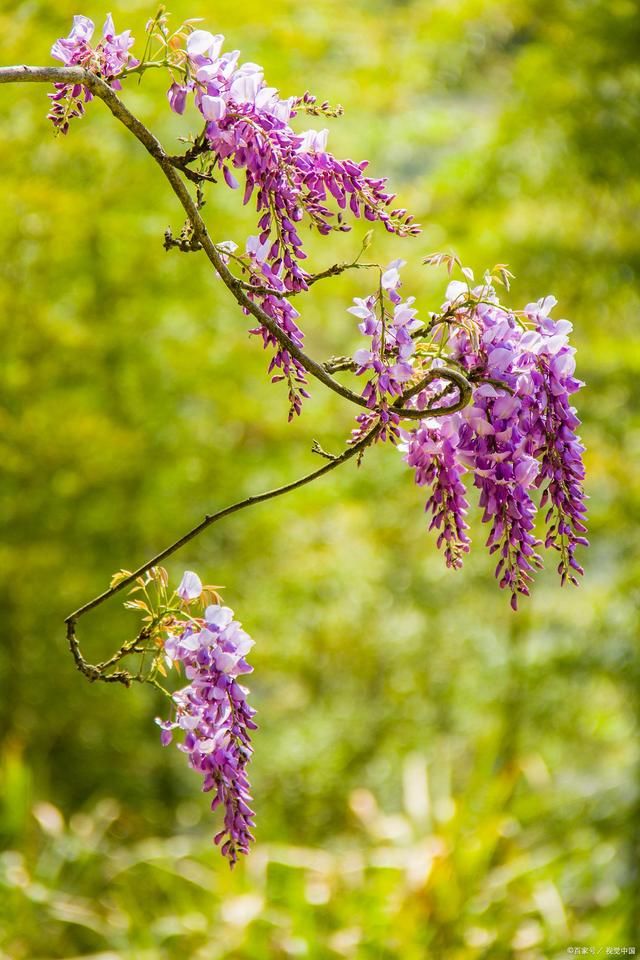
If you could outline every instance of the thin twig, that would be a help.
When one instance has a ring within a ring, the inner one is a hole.
[[[342,371],[349,371],[354,372],[358,369],[358,365],[352,358],[344,356],[337,357],[332,357],[323,363],[323,367],[330,373]]]
[[[319,468],[287,484],[259,494],[250,496],[226,507],[213,514],[205,516],[203,520],[180,538],[164,549],[120,582],[73,612],[65,619],[66,623],[77,621],[80,617],[101,604],[128,586],[154,566],[159,564],[214,523],[247,507],[270,500],[299,488],[323,476],[355,456],[371,444],[380,431],[380,427],[376,426],[363,438],[355,444],[345,449],[341,454]]]
[[[354,457],[359,457],[380,433],[381,427],[378,423],[367,435],[319,468],[292,482],[257,495],[253,495],[226,507],[213,514],[205,516],[203,520],[189,531],[153,557],[128,576],[76,610],[65,619],[69,647],[79,670],[91,681],[119,682],[129,686],[132,681],[145,680],[139,675],[132,675],[125,670],[106,675],[101,672],[101,667],[115,663],[126,644],[118,652],[111,660],[97,666],[88,663],[82,655],[76,633],[76,623],[84,615],[96,608],[127,587],[139,577],[174,553],[210,526],[230,515],[253,505],[270,500],[299,488],[318,479]],[[138,643],[146,634],[144,629],[132,643]]]

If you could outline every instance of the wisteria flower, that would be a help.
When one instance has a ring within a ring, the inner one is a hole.
[[[431,526],[439,529],[438,546],[444,549],[447,565],[458,567],[469,547],[465,485],[467,477],[478,490],[483,521],[491,526],[486,546],[498,557],[495,573],[501,587],[510,591],[512,607],[517,608],[518,596],[528,595],[534,572],[542,563],[535,527],[538,510],[547,507],[545,546],[558,551],[560,581],[577,583],[576,575],[584,572],[574,556],[578,546],[586,546],[583,446],[575,431],[580,424],[569,398],[582,386],[575,378],[575,350],[567,343],[572,324],[548,317],[556,299],[550,296],[524,308],[521,319],[500,305],[494,289],[488,284],[476,288],[454,280],[448,286],[442,315],[449,317],[446,329],[448,357],[476,383],[471,404],[461,411],[434,421],[424,419],[413,433],[408,434],[403,448],[408,464],[414,468],[417,483],[433,488],[426,508],[432,515]],[[442,329],[433,344],[442,342]]]
[[[206,608],[202,617],[174,623],[164,641],[163,651],[168,667],[180,664],[189,683],[173,695],[174,716],[166,720],[157,717],[162,745],[168,745],[176,734],[180,737],[178,748],[187,755],[190,766],[203,776],[203,791],[213,791],[212,810],[220,806],[224,809],[224,825],[214,838],[232,867],[240,854],[247,854],[253,838],[254,815],[246,767],[252,755],[251,732],[256,729],[253,710],[247,702],[247,688],[240,683],[240,678],[253,670],[245,658],[253,646],[253,641],[228,607],[211,603]],[[195,599],[201,595],[202,585],[198,575],[187,570],[176,593],[183,599]]]
[[[82,66],[105,80],[116,90],[122,88],[117,76],[124,70],[140,64],[129,52],[134,40],[129,29],[117,35],[111,14],[108,14],[103,28],[101,40],[92,48],[91,43],[95,28],[92,19],[75,15],[69,37],[58,39],[52,46],[51,55],[67,66]],[[66,135],[71,119],[84,115],[84,104],[94,99],[90,90],[80,84],[55,83],[55,93],[49,94],[52,104],[48,117],[59,131]]]
[[[181,599],[187,601],[196,599],[201,596],[203,588],[202,582],[197,574],[191,571],[186,571],[184,574],[176,592]]]

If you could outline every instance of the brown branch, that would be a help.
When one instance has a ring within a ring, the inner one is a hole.
[[[320,281],[329,278],[335,277],[348,270],[356,269],[367,269],[376,268],[380,269],[378,264],[372,263],[361,263],[355,261],[351,262],[346,262],[335,264],[316,274],[311,275],[307,282],[309,287]]]
[[[126,107],[107,83],[90,71],[80,67],[42,67],[19,66],[0,68],[0,83],[21,82],[59,82],[83,85],[104,102],[115,118],[135,136],[161,168],[193,227],[194,239],[198,241],[215,269],[240,306],[256,318],[309,374],[334,392],[358,406],[368,408],[365,399],[333,378],[322,365],[306,354],[261,307],[247,296],[242,282],[229,271],[221,254],[209,234],[197,206],[175,167],[175,158],[167,154],[157,139]],[[366,268],[368,264],[336,264],[312,278],[312,283],[352,268]],[[422,412],[403,407],[404,394],[394,406],[394,410],[399,416],[410,419],[419,419]],[[433,413],[440,416],[450,412],[450,408],[441,408]]]
[[[143,635],[144,631],[132,641],[128,641],[109,660],[96,665],[89,663],[84,657],[81,651],[75,630],[75,621],[66,621],[67,627],[67,639],[71,653],[77,668],[90,682],[100,681],[110,683],[121,683],[128,687],[133,682],[145,682],[145,677],[139,674],[133,674],[125,670],[120,670],[109,673],[105,672],[108,668],[116,663],[129,653],[135,652],[135,646]],[[132,648],[128,649],[130,643]]]
[[[306,276],[307,287],[310,287],[319,281],[339,275],[347,270],[358,269],[380,268],[378,264],[372,263],[360,263],[354,261],[335,264],[316,274]],[[243,289],[259,295],[272,295],[282,299],[291,299],[307,291],[303,290],[280,290],[240,280]],[[332,372],[328,367],[326,362],[321,365],[330,373]]]
[[[330,373],[341,371],[347,371],[354,372],[358,369],[358,365],[351,357],[343,356],[334,356],[323,363],[324,368]]]
[[[100,671],[120,659],[126,644],[110,660],[96,666],[88,663],[82,655],[77,638],[75,628],[77,621],[84,615],[96,608],[127,587],[150,569],[166,559],[213,524],[250,506],[270,500],[299,488],[323,476],[355,457],[361,456],[365,449],[373,442],[380,432],[382,426],[376,425],[367,435],[319,468],[294,481],[266,492],[248,497],[207,516],[197,525],[122,580],[76,610],[65,619],[69,647],[79,670],[91,681],[119,682],[127,685],[142,678],[123,671],[105,675]],[[144,631],[132,643],[136,643],[143,639]]]
[[[435,381],[442,379],[447,380],[458,389],[460,395],[457,402],[444,408],[436,408],[444,413],[454,412],[466,406],[471,398],[472,386],[462,372],[448,367],[432,367],[419,382],[405,391],[395,404],[403,404],[426,388]],[[423,417],[425,411],[419,411]]]

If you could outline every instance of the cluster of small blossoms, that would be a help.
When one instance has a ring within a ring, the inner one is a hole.
[[[389,407],[389,402],[401,395],[408,382],[414,375],[413,357],[415,350],[415,342],[412,335],[421,325],[414,307],[415,297],[410,297],[403,301],[398,289],[401,283],[400,270],[406,263],[401,260],[395,260],[382,272],[377,292],[364,299],[354,297],[354,305],[347,310],[361,321],[357,327],[363,335],[371,340],[370,347],[357,350],[353,357],[357,375],[369,375],[362,394],[370,409],[375,409],[383,426],[379,438],[395,440],[398,436],[399,417]],[[372,416],[365,414],[358,417],[359,428],[354,432],[353,439],[357,439],[372,426]]]
[[[249,297],[260,305],[297,346],[303,347],[303,333],[297,323],[299,315],[290,300],[276,293],[286,293],[282,277],[274,271],[272,265],[266,260],[267,244],[261,243],[259,237],[254,236],[247,239],[245,268],[249,283],[257,288],[266,288],[277,292],[264,294],[249,292]],[[310,397],[305,387],[307,381],[306,372],[302,366],[265,326],[250,329],[250,333],[261,337],[265,348],[270,348],[274,351],[268,370],[272,375],[272,382],[287,381],[289,393],[289,420],[301,413],[302,399]]]
[[[437,547],[443,550],[447,566],[457,568],[462,566],[463,554],[469,552],[470,540],[466,532],[469,528],[466,518],[469,509],[464,481],[465,467],[458,458],[456,426],[451,417],[441,423],[432,417],[422,420],[412,436],[408,446],[407,461],[415,471],[415,480],[418,485],[431,488],[431,494],[426,503],[425,510],[431,514],[430,529],[438,530]]]
[[[90,46],[94,31],[94,23],[87,17],[75,15],[69,36],[56,41],[51,49],[52,56],[67,66],[80,66],[91,71],[105,80],[116,90],[121,89],[121,84],[116,78],[124,69],[136,67],[139,62],[133,58],[129,51],[134,41],[128,30],[116,35],[113,19],[109,13],[103,28],[102,38],[95,47]],[[67,134],[71,119],[84,115],[84,104],[94,99],[91,91],[79,84],[55,83],[56,92],[48,95],[53,103],[48,117],[60,132]]]
[[[385,178],[365,177],[367,161],[340,160],[327,150],[328,129],[296,133],[289,124],[300,112],[318,116],[340,115],[326,103],[318,104],[312,95],[284,98],[265,82],[262,68],[253,62],[241,63],[239,50],[223,52],[224,37],[184,24],[171,35],[166,26],[166,15],[162,13],[148,23],[147,52],[155,39],[160,45],[161,57],[141,64],[128,53],[133,42],[128,31],[117,36],[109,16],[101,40],[94,50],[90,45],[94,25],[86,17],[76,17],[69,37],[56,41],[52,53],[66,65],[83,65],[119,89],[117,77],[123,70],[155,64],[167,66],[174,78],[167,93],[171,110],[182,115],[191,99],[204,120],[204,130],[193,144],[193,156],[208,181],[219,171],[228,187],[238,189],[237,172],[244,173],[243,203],[255,202],[259,234],[249,242],[244,269],[251,285],[289,294],[306,290],[310,276],[302,265],[306,258],[300,228],[305,217],[322,235],[350,229],[346,216],[382,222],[387,230],[400,236],[415,235],[420,230],[405,209],[391,207],[395,196],[387,190]],[[261,336],[265,346],[275,349],[270,368],[274,380],[286,380],[289,388],[290,416],[300,413],[307,378],[302,367],[265,327],[250,331]],[[255,292],[249,296],[302,348],[303,334],[296,321],[299,313],[283,297]],[[87,101],[92,94],[80,86],[59,85],[52,97],[55,104],[50,117],[66,133],[70,117],[83,113],[82,93]]]
[[[282,276],[285,287],[289,291],[305,289],[307,276],[299,261],[306,259],[298,227],[305,214],[322,235],[334,229],[349,230],[342,211],[349,210],[354,216],[383,222],[388,231],[402,235],[413,234],[418,230],[404,209],[389,209],[394,198],[385,188],[385,179],[364,177],[367,161],[339,160],[326,150],[328,129],[297,134],[288,123],[300,110],[313,109],[314,97],[280,97],[277,89],[265,84],[263,69],[255,63],[239,63],[239,50],[222,53],[224,37],[197,29],[187,37],[185,81],[171,84],[169,102],[174,110],[183,113],[190,93],[206,124],[205,134],[215,168],[219,169],[230,188],[239,187],[233,170],[243,170],[245,175],[244,203],[248,203],[255,192],[260,244],[266,244],[266,258],[274,273]],[[336,203],[337,214],[327,203]]]
[[[260,233],[250,241],[247,251],[253,259],[248,269],[250,283],[286,293],[306,290],[309,276],[301,264],[306,258],[299,229],[305,215],[321,234],[351,229],[344,219],[344,212],[383,223],[388,231],[403,235],[415,234],[419,229],[404,209],[389,209],[394,197],[385,190],[385,180],[363,176],[368,163],[340,160],[326,150],[328,129],[297,134],[288,123],[300,111],[329,111],[328,105],[317,107],[312,96],[281,98],[277,90],[265,84],[262,68],[253,63],[239,63],[239,51],[222,53],[223,36],[196,29],[186,39],[186,77],[182,83],[173,82],[168,94],[171,107],[178,113],[184,112],[190,94],[205,121],[205,135],[212,170],[220,170],[228,187],[239,187],[234,171],[245,172],[243,202],[247,205],[254,195]],[[300,412],[306,377],[303,369],[263,326],[251,332],[261,335],[264,345],[276,349],[269,370],[276,373],[272,379],[289,382],[290,415]],[[266,313],[302,347],[304,335],[296,323],[298,312],[283,299],[273,295],[251,294]]]
[[[203,791],[215,791],[211,806],[214,811],[220,805],[224,810],[224,826],[214,838],[232,867],[240,854],[247,854],[253,839],[254,813],[250,805],[252,800],[246,769],[252,755],[250,732],[256,729],[255,712],[247,703],[247,689],[239,680],[253,669],[244,658],[254,643],[235,618],[232,609],[215,603],[205,607],[202,617],[173,618],[161,652],[168,667],[181,665],[189,684],[172,695],[175,716],[169,720],[156,720],[161,728],[161,741],[165,746],[171,742],[174,732],[180,731],[183,738],[177,748],[187,754],[191,767],[203,776]],[[203,586],[197,574],[187,571],[176,592],[186,607],[203,596]]]
[[[381,275],[377,292],[349,308],[371,345],[355,353],[356,374],[368,376],[362,394],[368,410],[358,417],[352,443],[374,430],[376,439],[396,441],[401,438],[399,407],[407,404],[426,414],[415,431],[405,435],[407,461],[416,469],[416,481],[432,490],[426,506],[449,566],[458,567],[469,548],[465,480],[472,477],[489,531],[487,546],[497,556],[496,578],[511,593],[514,609],[520,594],[527,595],[534,570],[542,565],[535,528],[538,511],[533,494],[540,491],[540,507],[546,508],[545,546],[558,551],[560,580],[574,582],[582,570],[576,558],[576,547],[586,545],[583,448],[576,433],[579,423],[570,398],[582,385],[574,376],[574,350],[568,344],[569,323],[550,319],[553,297],[529,305],[518,315],[499,304],[490,276],[482,286],[471,288],[472,272],[463,270],[468,283],[451,282],[443,309],[424,326],[417,320],[413,297],[403,300],[399,292],[401,261],[394,261]],[[239,62],[239,51],[222,52],[224,38],[186,23],[170,35],[163,10],[148,26],[147,51],[154,38],[160,42],[161,57],[138,66],[168,66],[174,80],[167,94],[171,108],[181,115],[191,98],[205,125],[181,163],[200,162],[200,172],[188,171],[197,181],[211,180],[217,170],[231,189],[240,187],[234,172],[244,172],[244,204],[255,197],[259,234],[249,239],[244,253],[236,257],[230,244],[218,246],[226,263],[232,255],[244,272],[248,294],[299,349],[304,339],[290,295],[306,290],[313,277],[305,271],[300,225],[306,216],[321,234],[349,230],[344,214],[382,222],[388,231],[404,237],[420,231],[404,209],[390,209],[394,198],[386,190],[386,180],[365,177],[366,162],[339,160],[326,150],[328,130],[295,133],[289,123],[300,111],[316,116],[336,116],[327,103],[318,106],[312,96],[281,98],[276,88],[266,86],[261,66]],[[118,36],[109,15],[100,42],[92,49],[93,23],[76,16],[70,36],[55,43],[52,54],[67,65],[83,65],[117,88],[119,74],[138,65],[129,52],[132,42],[128,30]],[[300,412],[306,384],[305,369],[268,329],[262,326],[252,330],[274,352],[269,369],[273,379],[289,383],[290,418]],[[66,133],[70,117],[81,114],[83,87],[62,84],[53,95],[52,121]],[[432,375],[444,365],[464,375],[473,388],[472,402],[458,412],[443,412],[456,390],[455,378]],[[430,385],[414,395],[426,373]],[[436,254],[428,262],[453,260]],[[507,271],[496,268],[506,285]]]
[[[512,607],[516,610],[518,595],[528,595],[534,570],[542,565],[535,529],[538,507],[533,497],[540,490],[540,507],[547,506],[545,546],[558,551],[560,581],[577,583],[576,575],[584,572],[574,556],[578,546],[586,546],[583,446],[575,431],[580,424],[569,398],[583,385],[575,377],[575,350],[567,343],[571,325],[567,320],[554,321],[548,316],[556,301],[551,296],[527,306],[519,317],[500,304],[493,288],[488,284],[470,289],[468,284],[456,281],[449,284],[441,317],[432,320],[441,357],[445,347],[447,363],[456,365],[474,385],[471,405],[440,418],[425,418],[414,432],[406,434],[406,460],[415,470],[416,483],[432,487],[427,509],[432,515],[431,526],[439,530],[438,545],[443,548],[448,566],[458,567],[469,547],[466,498],[463,479],[469,473],[478,491],[483,521],[491,524],[487,547],[499,557],[495,573],[501,587],[510,590]],[[428,398],[423,395],[416,399],[417,408],[425,408]],[[437,380],[430,389],[438,390]]]

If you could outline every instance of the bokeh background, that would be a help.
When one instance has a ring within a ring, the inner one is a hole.
[[[251,687],[260,722],[253,767],[259,840],[250,860],[231,873],[211,843],[216,820],[179,751],[161,748],[153,718],[163,706],[152,689],[90,686],[75,670],[65,647],[63,617],[106,586],[114,570],[139,564],[214,508],[312,470],[311,440],[338,450],[351,429],[352,410],[317,388],[301,419],[288,426],[285,391],[267,381],[266,356],[200,256],[162,251],[163,231],[182,225],[175,201],[143,149],[96,103],[65,139],[53,138],[44,86],[0,88],[1,463],[0,950],[1,958],[122,958],[448,960],[561,958],[580,948],[640,948],[640,652],[638,641],[640,476],[638,411],[640,11],[636,0],[316,0],[175,1],[174,19],[195,16],[256,62],[284,94],[312,91],[346,107],[345,119],[330,122],[334,152],[372,161],[426,227],[418,240],[394,241],[378,229],[371,253],[378,261],[406,257],[405,286],[424,312],[442,303],[446,273],[419,266],[425,253],[454,249],[476,271],[507,261],[517,278],[509,300],[516,308],[552,292],[575,325],[587,459],[592,541],[580,590],[561,590],[549,569],[517,617],[495,585],[475,517],[476,550],[459,573],[446,572],[423,519],[423,497],[396,450],[381,447],[311,487],[215,526],[168,565],[175,582],[186,567],[217,584],[256,640]],[[101,24],[106,11],[96,1],[1,3],[2,62],[49,63],[49,46],[81,11]],[[318,357],[354,350],[359,338],[345,307],[368,290],[366,274],[352,274],[316,287],[304,311],[308,340]],[[126,89],[126,101],[169,145],[191,128],[166,108],[163,78],[150,76]],[[95,659],[115,648],[135,624],[118,599],[82,623],[86,652]],[[206,206],[214,238],[243,241],[254,218],[220,187]],[[365,227],[311,246],[318,268],[357,253]],[[141,37],[152,6],[135,0],[111,5],[117,26]]]

